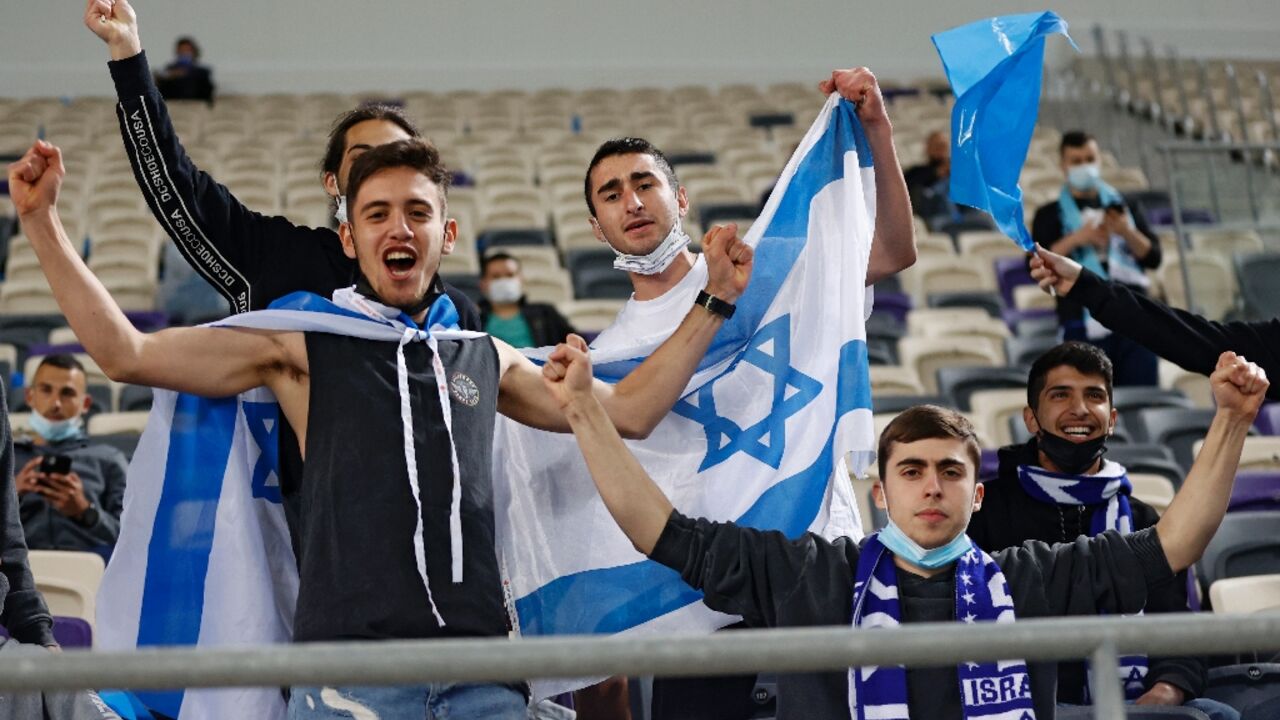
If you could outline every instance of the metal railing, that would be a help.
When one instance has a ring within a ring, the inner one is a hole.
[[[1010,624],[929,623],[875,630],[829,627],[745,631],[694,636],[634,637],[576,637],[323,643],[228,649],[160,648],[126,652],[74,651],[0,656],[0,692],[86,688],[143,689],[312,685],[397,685],[433,682],[478,682],[623,675],[700,676],[762,671],[785,673],[829,671],[864,665],[934,666],[1018,658],[1031,662],[1090,658],[1098,677],[1117,677],[1116,683],[1098,683],[1094,716],[1111,720],[1125,717],[1117,674],[1118,654],[1226,654],[1280,650],[1280,615],[1233,616],[1181,614],[1139,617],[1027,619]]]

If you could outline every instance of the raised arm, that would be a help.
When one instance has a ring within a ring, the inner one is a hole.
[[[876,190],[876,220],[866,281],[867,286],[913,265],[917,257],[912,209],[908,190],[892,138],[892,127],[877,80],[869,69],[861,68],[834,71],[831,77],[819,85],[824,94],[837,91],[846,99],[858,104],[857,112],[872,151]]]
[[[595,380],[593,387],[606,412],[624,436],[634,438],[646,437],[668,413],[685,388],[723,322],[723,317],[699,306],[694,306],[673,334],[642,363],[614,386]],[[570,427],[560,408],[543,387],[539,371],[528,359],[504,343],[498,342],[503,368],[498,409],[504,414],[527,425],[553,431],[568,432]],[[708,267],[707,293],[726,302],[735,302],[745,289],[752,269],[753,250],[736,236],[736,225],[714,226],[704,237],[703,251]],[[586,343],[575,335],[570,341],[557,347],[548,360],[548,365],[566,362],[571,351],[585,352]]]
[[[114,381],[156,386],[212,397],[231,395],[269,382],[283,369],[300,365],[295,352],[290,352],[283,333],[204,328],[175,328],[147,335],[135,329],[96,277],[91,273],[68,238],[57,213],[56,202],[64,171],[60,149],[40,140],[9,169],[10,191],[24,231],[35,251],[59,305],[80,342],[108,376]]]
[[[1201,449],[1183,485],[1155,527],[1171,568],[1176,572],[1189,566],[1199,558],[1219,526],[1226,511],[1245,438],[1269,386],[1265,371],[1232,352],[1222,353],[1211,379],[1217,410]]]
[[[1067,257],[1039,248],[1031,260],[1031,276],[1047,291],[1051,288],[1059,295],[1080,303],[1103,325],[1150,349],[1158,355],[1188,370],[1206,375],[1214,373],[1221,352],[1232,351],[1250,358],[1269,375],[1280,375],[1280,319],[1257,322],[1216,322],[1184,310],[1173,308],[1121,284],[1102,279]],[[1269,398],[1280,400],[1280,385],[1268,389]]]

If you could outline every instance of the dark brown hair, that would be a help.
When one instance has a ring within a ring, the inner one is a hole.
[[[877,461],[881,483],[885,481],[889,454],[896,443],[910,443],[927,439],[956,439],[964,442],[973,465],[975,478],[980,464],[981,452],[977,434],[969,420],[957,411],[933,405],[917,405],[904,410],[885,427],[879,438]]]
[[[344,113],[335,120],[331,129],[321,167],[323,173],[337,174],[341,164],[342,157],[346,150],[346,133],[355,125],[368,120],[380,120],[394,123],[414,138],[421,138],[421,132],[417,127],[405,114],[402,109],[394,106],[381,104],[369,104]]]
[[[1063,366],[1071,367],[1083,375],[1103,377],[1109,403],[1113,398],[1113,364],[1103,351],[1094,345],[1077,341],[1067,341],[1048,350],[1035,361],[1030,369],[1027,388],[1027,402],[1033,413],[1038,412],[1038,406],[1041,393],[1044,389],[1048,373],[1055,368]]]
[[[442,217],[447,208],[447,194],[451,179],[451,173],[441,160],[438,150],[427,141],[415,137],[378,146],[360,155],[353,163],[348,180],[347,197],[350,217],[355,218],[355,202],[359,189],[371,176],[383,170],[403,167],[410,168],[424,175],[439,188],[441,196],[440,212]]]
[[[656,164],[666,177],[673,193],[678,191],[679,183],[675,172],[669,160],[661,150],[645,139],[633,137],[626,137],[608,140],[599,147],[590,162],[584,181],[584,195],[591,217],[597,217],[592,194],[591,174],[595,167],[604,159],[615,156],[633,154],[644,154],[653,157]]]

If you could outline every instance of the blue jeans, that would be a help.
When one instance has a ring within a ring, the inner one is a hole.
[[[510,687],[493,684],[462,684],[443,683],[406,687],[293,687],[288,708],[288,720],[326,720],[343,718],[353,720],[523,720],[526,716],[526,701],[521,693]]]
[[[1206,698],[1196,698],[1185,702],[1183,706],[1198,710],[1206,714],[1212,720],[1240,720],[1241,714],[1238,710],[1221,702]],[[1073,707],[1075,706],[1059,702],[1058,707]],[[1132,704],[1131,700],[1125,704]]]

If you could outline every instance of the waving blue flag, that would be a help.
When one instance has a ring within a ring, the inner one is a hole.
[[[1019,179],[1037,119],[1046,34],[1062,33],[1075,46],[1067,34],[1067,23],[1055,13],[1049,12],[1011,15],[982,20],[931,36],[956,99],[951,122],[952,154],[950,196],[952,201],[990,212],[1000,230],[1028,251],[1034,246],[1025,224]]]

